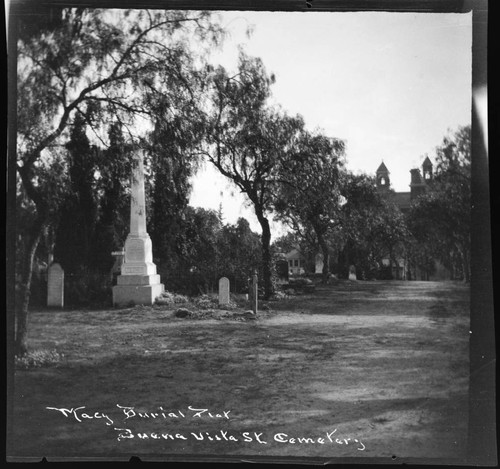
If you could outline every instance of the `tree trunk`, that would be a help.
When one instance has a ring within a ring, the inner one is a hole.
[[[470,263],[469,261],[467,249],[462,248],[464,249],[461,249],[462,265],[463,273],[463,279],[464,283],[469,283],[470,281]]]
[[[347,274],[346,272],[345,280],[349,278],[349,273],[351,257],[350,254],[351,245],[348,241],[346,244],[344,259],[345,264],[344,265],[344,271],[346,270]]]
[[[41,238],[49,219],[48,215],[49,213],[47,202],[41,194],[40,189],[35,186],[33,182],[34,178],[32,173],[33,163],[29,164],[26,163],[22,166],[17,168],[24,188],[28,197],[34,202],[36,209],[36,217],[29,231],[29,241],[22,265],[20,298],[16,305],[15,344],[15,354],[19,356],[26,354],[27,350],[28,316],[29,305],[31,290],[31,285],[35,255]],[[26,161],[32,160],[35,161],[41,155],[34,153],[28,157]]]
[[[15,346],[15,354],[21,356],[27,353],[28,347],[27,337],[28,331],[28,315],[34,262],[36,251],[42,235],[45,224],[45,218],[38,216],[31,230],[30,236],[30,240],[23,265],[21,293],[20,300],[20,306],[17,311]]]
[[[321,248],[323,257],[322,282],[321,280],[322,285],[326,285],[328,281],[329,275],[329,251],[328,246],[324,239],[325,238],[321,235],[317,234],[318,240],[318,242]]]
[[[394,254],[393,248],[392,247],[389,251],[391,274],[392,280],[399,280],[399,264]],[[393,274],[393,270],[395,267],[395,275]]]
[[[271,254],[270,247],[271,235],[270,226],[268,221],[261,211],[257,210],[256,211],[257,218],[261,226],[262,230],[261,240],[262,244],[263,277],[264,297],[266,300],[270,298],[274,292],[272,281]]]
[[[462,276],[462,280],[465,284],[470,282],[470,271],[469,246],[465,243],[457,241],[455,243],[455,247],[459,253],[460,259],[457,263],[454,263],[456,266],[454,270],[456,271],[461,267],[463,278]],[[456,272],[453,277],[457,278]],[[460,267],[455,264],[461,264]]]
[[[393,260],[393,264],[395,267],[395,280],[401,280],[400,275],[400,267],[398,262],[397,259],[394,258]]]

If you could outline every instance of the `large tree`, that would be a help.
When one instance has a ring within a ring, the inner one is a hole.
[[[471,126],[464,126],[444,137],[442,142],[436,149],[435,160],[437,164],[435,173],[432,180],[428,183],[429,189],[424,196],[421,196],[413,206],[410,214],[409,221],[412,232],[418,241],[431,245],[439,246],[439,256],[443,262],[447,263],[456,258],[460,259],[460,268],[464,282],[470,281],[470,262],[471,170]]]
[[[96,181],[99,206],[98,217],[95,232],[95,236],[92,243],[92,254],[91,258],[93,267],[100,272],[109,271],[112,265],[113,260],[111,252],[121,250],[129,227],[130,202],[127,196],[127,187],[131,172],[130,157],[134,147],[127,142],[123,133],[121,124],[113,121],[108,130],[108,147],[99,151],[96,160],[99,176]]]
[[[195,208],[188,206],[185,211],[181,236],[182,249],[177,252],[168,261],[169,266],[162,277],[171,289],[191,294],[212,292],[217,289],[219,279],[223,276],[230,278],[232,291],[241,291],[247,287],[247,280],[253,269],[259,268],[262,261],[260,236],[252,231],[247,221],[240,217],[235,224],[224,224],[218,212],[201,208]]]
[[[343,200],[340,193],[339,180],[339,168],[344,151],[344,143],[337,139],[329,138],[319,132],[312,133],[303,130],[295,143],[294,150],[288,159],[281,162],[278,176],[279,182],[275,204],[280,219],[305,238],[305,234],[312,229],[323,256],[322,282],[326,283],[329,276],[329,251],[328,238],[332,236],[334,231],[339,229],[340,221],[340,211]]]
[[[186,238],[180,262],[177,268],[176,276],[180,275],[183,280],[184,288],[189,287],[189,293],[204,293],[214,291],[216,287],[220,269],[221,250],[220,249],[220,236],[222,228],[222,224],[217,214],[214,210],[209,210],[202,208],[196,208],[188,207],[186,214],[186,227],[185,232]]]
[[[190,100],[196,91],[196,83],[204,81],[197,64],[196,54],[189,49],[187,39],[195,34],[199,44],[212,45],[222,37],[221,29],[211,21],[209,13],[195,12],[132,10],[64,9],[53,24],[49,22],[37,28],[22,28],[18,49],[18,158],[17,169],[24,191],[33,207],[34,216],[30,224],[22,271],[22,300],[16,315],[16,352],[21,355],[27,351],[28,310],[33,263],[38,245],[45,227],[50,224],[52,212],[57,212],[57,198],[51,197],[54,187],[63,187],[61,178],[55,183],[44,176],[50,174],[53,179],[59,167],[63,176],[67,171],[65,154],[59,150],[60,144],[68,138],[68,128],[77,113],[85,117],[96,138],[106,144],[104,138],[109,122],[119,121],[130,138],[136,137],[137,130],[145,127],[144,123],[152,119],[151,104],[170,95],[173,103],[185,96]],[[179,111],[172,104],[170,111],[174,114]]]
[[[374,179],[364,174],[354,174],[348,171],[343,171],[340,180],[341,193],[346,198],[346,202],[341,211],[341,224],[342,228],[338,237],[342,247],[340,251],[339,262],[343,276],[346,276],[350,265],[355,265],[363,276],[374,277],[381,275],[382,260],[388,258],[391,264],[397,263],[398,255],[404,247],[406,232],[404,219],[400,211],[387,200],[382,197],[377,191]]]
[[[268,102],[271,95],[271,86],[274,81],[274,76],[267,73],[261,59],[251,58],[240,52],[238,70],[233,76],[220,66],[212,75],[213,93],[212,92],[211,114],[208,119],[209,139],[209,147],[206,151],[206,155],[211,163],[225,176],[231,180],[249,199],[261,228],[264,297],[268,298],[273,293],[270,243],[271,237],[269,218],[276,186],[277,170],[281,162],[289,156],[296,135],[303,126],[301,117],[291,117],[279,110],[271,108]]]
[[[158,260],[168,260],[169,265],[175,264],[185,253],[186,241],[186,211],[191,190],[191,177],[198,168],[199,153],[198,151],[199,143],[205,139],[202,115],[199,105],[201,94],[193,92],[191,100],[187,96],[174,103],[169,99],[157,99],[152,106],[155,116],[154,130],[148,134],[148,157],[146,165],[150,175],[148,180],[151,208],[148,213],[150,217],[149,230],[155,249],[154,254]],[[177,110],[172,116],[172,108]]]
[[[370,252],[372,258],[379,262],[383,259],[389,259],[389,268],[390,272],[389,276],[393,278],[393,268],[396,267],[396,277],[398,280],[401,267],[398,260],[407,258],[407,248],[410,241],[410,233],[407,226],[405,217],[398,207],[389,200],[383,200],[376,206],[374,212],[367,217],[366,222],[370,229],[367,239]]]
[[[71,137],[66,147],[68,151],[67,163],[70,183],[68,189],[69,193],[61,205],[59,212],[59,221],[55,230],[55,239],[54,256],[56,261],[60,262],[65,272],[73,274],[89,268],[91,261],[91,249],[96,227],[98,202],[96,196],[94,172],[96,168],[96,162],[97,150],[91,146],[85,131],[86,127],[84,119],[81,115],[77,115],[71,130]]]
[[[235,224],[228,224],[224,225],[221,231],[219,239],[219,274],[229,278],[235,291],[241,291],[248,287],[248,279],[253,271],[261,268],[262,256],[262,249],[259,235],[251,230],[250,226],[247,220],[243,218],[239,218]]]

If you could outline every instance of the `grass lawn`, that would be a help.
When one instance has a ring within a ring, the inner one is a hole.
[[[270,310],[260,312],[256,320],[236,320],[228,316],[198,319],[174,317],[174,307],[160,306],[88,311],[33,311],[30,317],[30,342],[33,349],[57,350],[64,358],[55,365],[16,371],[15,379],[13,432],[8,453],[12,458],[47,457],[48,461],[68,457],[102,458],[139,456],[196,455],[232,456],[241,458],[262,456],[334,458],[338,457],[459,458],[465,456],[468,419],[469,335],[469,288],[454,282],[345,282],[316,288],[317,292],[268,303]]]

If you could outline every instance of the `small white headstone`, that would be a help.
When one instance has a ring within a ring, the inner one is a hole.
[[[351,265],[349,269],[349,280],[357,280],[356,269],[354,265]]]
[[[52,307],[64,307],[64,272],[62,268],[59,263],[54,263],[49,267],[48,272],[48,283],[47,302],[47,306]]]
[[[229,304],[230,298],[230,286],[229,279],[225,277],[221,277],[219,281],[219,304],[222,305]]]

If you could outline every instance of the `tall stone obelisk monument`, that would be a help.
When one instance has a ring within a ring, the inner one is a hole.
[[[117,285],[113,287],[113,305],[126,306],[132,303],[146,305],[152,305],[157,297],[164,291],[164,285],[160,283],[160,276],[156,271],[156,266],[153,262],[152,253],[152,243],[146,229],[146,213],[144,179],[143,152],[139,151],[135,157],[134,166],[132,170],[131,194],[130,230],[125,243],[125,251],[124,262],[121,268],[121,274],[117,278]]]

